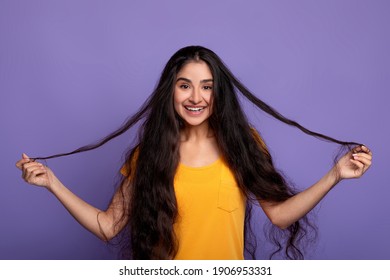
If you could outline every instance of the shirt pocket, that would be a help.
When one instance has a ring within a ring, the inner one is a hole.
[[[238,209],[240,204],[241,194],[241,192],[237,185],[233,182],[221,182],[220,184],[218,196],[218,208],[227,212],[232,212]]]

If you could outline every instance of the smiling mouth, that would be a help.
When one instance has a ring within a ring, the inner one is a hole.
[[[184,106],[186,110],[190,111],[191,112],[199,112],[203,111],[206,107],[189,106]]]

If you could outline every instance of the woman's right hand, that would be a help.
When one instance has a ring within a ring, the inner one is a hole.
[[[22,177],[27,183],[47,188],[49,190],[50,190],[54,180],[56,179],[52,171],[46,166],[38,162],[31,160],[27,155],[23,153],[22,155],[22,159],[16,163],[16,167],[22,170]]]
[[[77,196],[65,186],[60,181],[48,167],[31,159],[24,153],[21,160],[16,163],[16,167],[22,170],[22,177],[27,183],[43,187],[50,191],[63,205],[76,220],[83,226],[101,239],[106,241],[117,235],[127,223],[127,219],[121,219],[124,205],[122,192],[119,189],[115,194],[109,207],[105,212],[89,204]]]

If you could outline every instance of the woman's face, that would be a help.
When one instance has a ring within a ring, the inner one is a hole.
[[[175,110],[184,121],[185,121],[186,125],[195,126],[200,125],[207,121],[212,112],[213,79],[212,74],[208,66],[204,61],[200,60],[201,61],[192,61],[183,66],[177,75],[174,91],[174,106]]]

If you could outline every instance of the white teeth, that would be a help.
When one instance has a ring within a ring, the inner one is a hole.
[[[185,108],[190,111],[192,111],[196,112],[200,111],[204,109],[204,107],[188,107],[186,106]]]

